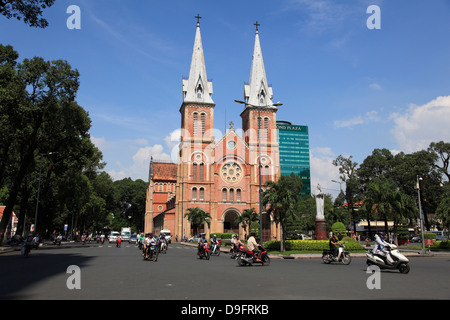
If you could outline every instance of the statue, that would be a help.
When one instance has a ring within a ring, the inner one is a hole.
[[[316,198],[316,212],[317,210],[316,220],[323,220],[325,219],[324,212],[324,195],[321,189],[321,187],[319,183],[317,187]]]
[[[317,212],[315,221],[316,223],[316,240],[327,240],[326,229],[326,222],[324,214],[324,194],[322,191],[320,184],[318,184],[315,198],[316,200],[316,210]]]

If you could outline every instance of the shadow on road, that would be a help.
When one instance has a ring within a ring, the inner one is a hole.
[[[62,254],[44,253],[48,250],[54,251],[52,247],[40,249],[38,251],[32,250],[31,254],[26,257],[20,254],[16,254],[0,255],[0,300],[23,299],[28,299],[18,292],[27,292],[27,288],[50,277],[59,276],[70,277],[67,273],[67,268],[71,265],[75,265],[81,268],[87,265],[92,258],[76,254],[60,253]],[[60,286],[66,286],[65,280]]]

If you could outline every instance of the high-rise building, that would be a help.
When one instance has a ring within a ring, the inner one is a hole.
[[[277,121],[276,126],[277,126],[279,146],[280,161],[281,175],[290,175],[292,172],[301,177],[303,183],[302,196],[311,195],[310,167],[309,144],[309,135],[307,126],[297,125],[292,125],[292,123],[285,121]]]

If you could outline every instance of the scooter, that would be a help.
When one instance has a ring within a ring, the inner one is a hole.
[[[121,238],[118,238],[116,241],[116,247],[121,247],[121,242],[122,242]]]
[[[332,262],[339,262],[345,265],[349,265],[351,263],[351,259],[350,254],[346,251],[345,250],[345,245],[343,244],[339,247],[338,252],[338,256],[334,257],[333,251],[331,250],[324,249],[322,255],[322,259],[325,264],[329,264]]]
[[[385,247],[388,251],[393,260],[393,264],[388,264],[385,259],[387,259],[381,255],[375,254],[371,251],[373,250],[368,250],[366,254],[367,258],[366,262],[368,266],[375,265],[382,269],[389,269],[393,270],[398,269],[402,274],[406,274],[410,271],[409,260],[402,254],[400,252],[397,248],[397,246],[393,244],[388,244],[390,245]]]
[[[209,260],[210,256],[210,253],[208,243],[200,243],[198,249],[197,254],[201,260],[204,256],[206,259],[207,260]]]
[[[220,244],[218,243],[216,244],[212,244],[211,247],[210,255],[215,255],[219,256],[220,254]]]
[[[240,254],[240,252],[243,252],[239,249],[245,249],[245,247],[243,243],[241,242],[240,241],[238,245],[234,244],[230,250],[230,258],[233,259],[237,259],[237,258]]]
[[[251,265],[254,263],[260,263],[264,266],[265,265],[269,265],[270,263],[270,259],[267,253],[267,250],[265,249],[260,245],[258,245],[258,246],[260,253],[260,258],[257,257],[254,252],[247,249],[244,246],[240,246],[239,251],[239,253],[236,259],[239,266]]]

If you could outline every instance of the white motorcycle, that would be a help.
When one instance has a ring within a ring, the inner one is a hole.
[[[368,266],[372,265],[376,265],[381,269],[391,269],[393,270],[398,269],[402,274],[406,274],[410,271],[409,260],[402,254],[400,252],[397,248],[397,246],[393,244],[389,244],[389,246],[384,247],[390,252],[388,253],[392,258],[393,262],[392,264],[388,264],[385,257],[381,255],[372,253],[372,249],[366,252],[367,260],[366,262]]]

